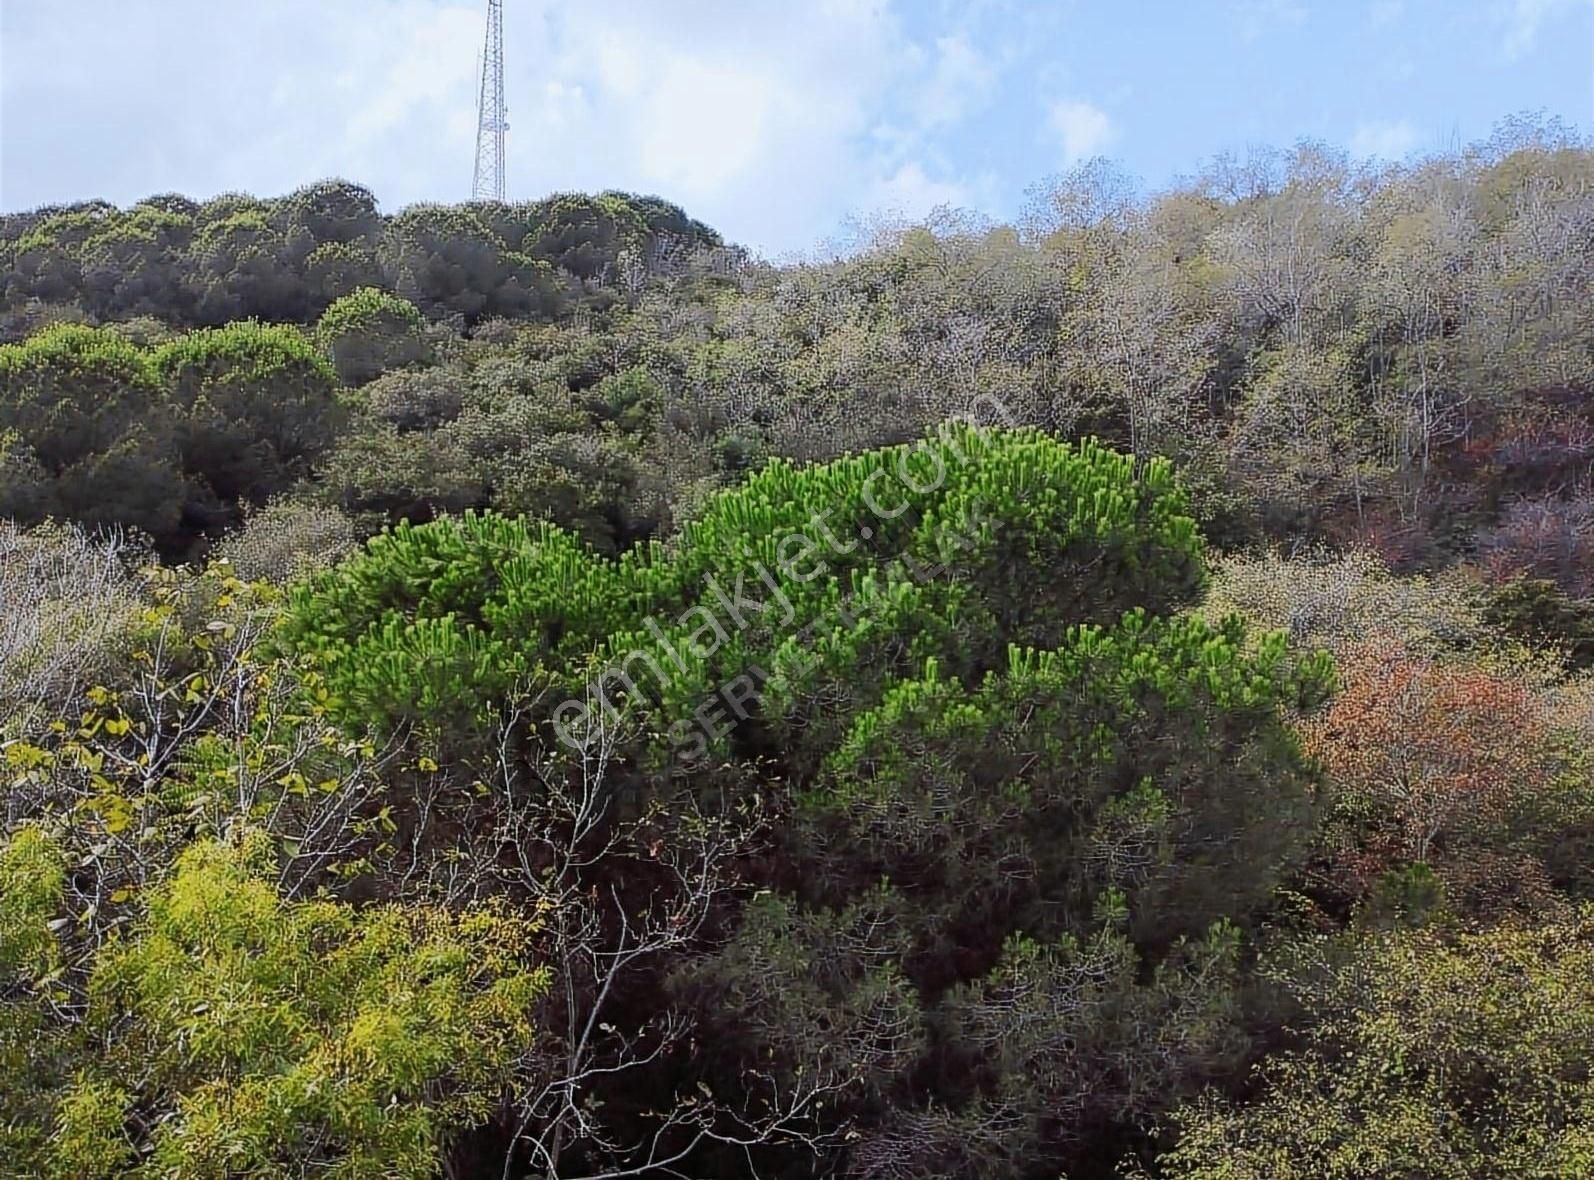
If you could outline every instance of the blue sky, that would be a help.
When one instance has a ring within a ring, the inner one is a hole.
[[[916,216],[941,203],[1012,217],[1031,184],[1093,155],[1107,155],[1154,188],[1224,151],[1317,138],[1361,155],[1396,159],[1482,138],[1505,115],[1538,110],[1594,132],[1594,0],[637,0],[507,0],[511,197],[610,187],[661,193],[740,241],[775,256],[811,248],[852,218],[883,210]],[[331,174],[370,184],[386,207],[468,196],[474,140],[475,69],[486,0],[4,0],[0,5],[0,206],[8,210],[97,195],[125,204],[156,191],[278,193]]]

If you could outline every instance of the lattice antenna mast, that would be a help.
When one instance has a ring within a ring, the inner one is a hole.
[[[503,42],[503,0],[488,0],[488,22],[482,64],[477,146],[473,188],[473,199],[503,201],[505,197],[505,138],[508,130]]]

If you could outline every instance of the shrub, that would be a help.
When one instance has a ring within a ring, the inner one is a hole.
[[[356,547],[360,538],[354,521],[338,509],[295,500],[279,499],[247,517],[241,527],[218,544],[214,555],[229,562],[243,580],[282,583],[332,565]]]
[[[362,391],[366,409],[371,418],[401,433],[435,430],[458,418],[465,406],[464,386],[457,373],[431,369],[388,374],[373,382]]]
[[[303,332],[294,327],[242,321],[223,328],[189,333],[153,353],[154,370],[167,382],[183,418],[182,450],[185,468],[225,504],[262,503],[309,473],[311,464],[331,445],[345,419],[334,372]]]
[[[641,923],[672,893],[606,842],[617,817],[692,814],[680,800],[711,800],[713,812],[769,800],[786,817],[744,880],[767,891],[742,922],[727,909],[720,953],[661,963],[699,1047],[686,1084],[749,1125],[790,1127],[792,1095],[824,1096],[823,1127],[860,1127],[849,1168],[864,1176],[909,1159],[919,1175],[1019,1176],[1043,1162],[1101,1150],[1177,1095],[1234,1067],[1248,1044],[1240,1014],[1243,930],[1305,851],[1318,804],[1317,777],[1286,722],[1328,691],[1326,658],[1291,659],[1282,634],[1251,641],[1240,624],[1180,616],[1205,584],[1200,542],[1169,467],[1037,434],[955,427],[924,441],[800,469],[779,460],[709,501],[677,539],[602,559],[560,527],[482,514],[393,529],[293,591],[280,642],[324,674],[333,715],[416,744],[505,798],[598,800],[569,821],[602,854],[578,871],[596,906],[611,896]],[[637,1092],[592,1082],[595,1102],[624,1104]],[[674,1080],[647,1074],[648,1110]]]
[[[1570,667],[1580,669],[1594,668],[1594,600],[1571,598],[1552,581],[1545,579],[1523,578],[1495,587],[1485,600],[1484,617],[1491,626],[1521,641],[1562,652]]]
[[[132,628],[146,599],[139,568],[149,555],[134,542],[113,536],[94,538],[77,529],[48,524],[27,532],[0,520],[0,600],[7,604],[0,614],[0,710],[11,722],[32,709],[63,710],[130,650]],[[6,732],[6,722],[0,719],[0,733]]]
[[[878,686],[934,654],[959,675],[976,677],[1003,664],[1009,644],[1053,645],[1074,622],[1111,622],[1136,605],[1159,613],[1194,597],[1203,583],[1198,536],[1165,464],[1134,480],[1130,460],[1089,444],[1075,449],[1031,433],[990,434],[966,428],[935,439],[802,470],[777,462],[711,503],[668,554],[657,544],[632,550],[613,562],[597,559],[562,531],[482,516],[399,529],[373,540],[365,554],[299,592],[286,633],[290,642],[323,653],[335,691],[358,713],[374,718],[413,717],[416,696],[401,682],[380,685],[367,671],[414,642],[454,654],[440,665],[475,669],[451,690],[467,713],[486,707],[510,680],[549,671],[580,693],[581,660],[588,655],[660,669],[685,663],[678,675],[660,676],[651,703],[633,690],[632,703],[668,723],[687,717],[717,687],[757,662],[771,674],[765,713],[795,710],[807,649],[819,655],[824,679],[850,683],[857,707],[866,704],[867,680]],[[714,589],[765,585],[759,609],[740,613]],[[852,628],[834,608],[851,600],[868,623]],[[776,612],[794,629],[809,628],[802,639],[776,625]],[[642,626],[650,614],[664,620],[656,636]],[[918,635],[910,650],[899,650],[897,635]]]
[[[323,464],[317,482],[318,494],[333,506],[358,520],[365,531],[375,531],[388,524],[403,522],[425,524],[437,517],[484,506],[489,494],[478,466],[453,437],[441,433],[401,432],[383,423],[345,438]]]
[[[690,970],[688,991],[711,1017],[705,1040],[752,1070],[774,1070],[771,1092],[855,1070],[899,1096],[880,1114],[869,1092],[837,1095],[838,1109],[866,1124],[850,1165],[860,1175],[1023,1176],[1048,1163],[1090,1156],[1175,1096],[1234,1069],[1249,1048],[1241,1017],[1241,929],[1307,848],[1317,803],[1316,778],[1280,718],[1323,690],[1320,668],[1293,668],[1277,635],[1248,660],[1238,631],[1214,632],[1195,620],[1150,620],[1136,611],[1114,627],[1076,627],[1051,652],[1014,652],[1009,667],[970,689],[931,668],[892,687],[878,706],[858,713],[822,773],[803,780],[789,825],[775,837],[797,931],[748,922],[724,954]],[[870,1021],[858,1033],[828,1018],[861,1007]]]
[[[1313,1022],[1303,1048],[1268,1060],[1259,1068],[1257,1097],[1240,1104],[1209,1098],[1182,1109],[1173,1121],[1178,1143],[1159,1159],[1157,1174],[1169,1180],[1390,1180],[1418,1175],[1448,1180],[1586,1176],[1594,1167],[1594,1088],[1586,1065],[1594,1049],[1594,912],[1586,909],[1571,917],[1528,928],[1508,927],[1447,939],[1433,932],[1380,934],[1324,971],[1310,962],[1290,980]]]
[[[0,346],[0,439],[7,439],[8,467],[20,462],[37,474],[39,486],[29,490],[14,472],[0,491],[11,501],[0,508],[26,524],[37,523],[44,513],[57,513],[85,525],[139,528],[162,542],[173,538],[185,499],[172,425],[174,415],[159,375],[145,353],[110,330],[58,325],[20,345]]]
[[[1482,547],[1491,570],[1502,581],[1522,576],[1552,580],[1567,594],[1580,597],[1594,596],[1594,505],[1586,496],[1568,500],[1546,498],[1521,500],[1510,506],[1499,526],[1482,538]]]
[[[534,925],[499,910],[448,911],[391,905],[361,909],[326,901],[286,903],[276,893],[272,840],[257,832],[235,846],[201,842],[183,853],[169,882],[150,892],[146,915],[125,938],[109,943],[93,964],[86,1035],[96,1050],[55,1101],[46,1172],[71,1177],[259,1175],[325,1170],[347,1177],[432,1177],[440,1174],[447,1140],[492,1115],[530,1033],[527,1011],[548,984],[544,972],[528,964]],[[0,910],[11,904],[23,887],[34,911],[47,884],[0,877]]]
[[[1289,559],[1276,552],[1259,555],[1229,555],[1216,562],[1212,587],[1203,609],[1207,618],[1216,619],[1236,610],[1263,630],[1284,629],[1296,643],[1346,652],[1378,635],[1423,652],[1463,649],[1484,641],[1488,631],[1469,582],[1463,574],[1396,577],[1379,558],[1364,550],[1354,549],[1338,555],[1321,549]]]
[[[60,998],[56,983],[62,958],[51,928],[59,910],[66,868],[63,858],[39,829],[24,826],[0,846],[0,1071],[6,1082],[0,1089],[0,1157],[7,1176],[43,1175],[52,1096],[68,1083],[62,1067],[63,1037],[45,1016],[45,998]]]
[[[350,385],[364,385],[385,372],[431,359],[422,316],[413,303],[368,286],[334,301],[321,318],[316,329],[317,338],[330,355],[340,379]]]
[[[1330,888],[1365,898],[1385,874],[1416,864],[1430,865],[1456,904],[1476,912],[1513,902],[1542,902],[1548,883],[1544,861],[1561,841],[1587,831],[1594,814],[1561,745],[1542,687],[1521,674],[1475,662],[1418,655],[1398,645],[1374,643],[1342,658],[1343,687],[1328,710],[1304,726],[1305,747],[1325,764],[1337,787],[1337,806],[1326,839]]]

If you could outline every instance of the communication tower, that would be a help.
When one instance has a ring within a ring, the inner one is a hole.
[[[483,52],[476,156],[472,199],[504,201],[505,197],[505,138],[508,131],[503,42],[503,0],[488,0],[488,18],[485,48]]]

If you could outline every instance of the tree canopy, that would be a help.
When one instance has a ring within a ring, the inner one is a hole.
[[[80,203],[0,216],[0,1173],[25,1177],[410,1177],[971,1180],[1575,1176],[1589,1171],[1589,906],[1594,903],[1594,290],[1590,145],[1554,122],[1513,120],[1486,142],[1387,167],[1314,145],[1220,160],[1154,194],[1097,160],[1041,183],[1011,226],[952,212],[870,226],[826,257],[771,265],[659,198],[612,192],[386,210],[360,185],[328,180],[286,195]]]

